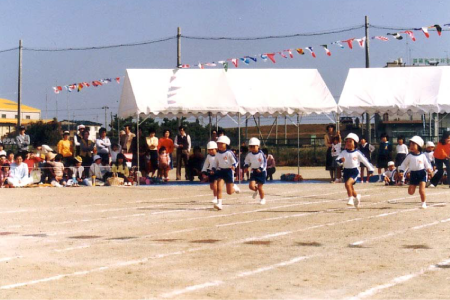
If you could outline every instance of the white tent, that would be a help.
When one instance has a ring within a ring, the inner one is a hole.
[[[345,85],[338,104],[339,111],[349,114],[359,115],[363,113],[390,113],[394,114],[415,113],[435,113],[450,112],[450,67],[399,67],[397,68],[378,68],[350,69]]]
[[[148,116],[192,115],[207,114],[253,115],[258,114],[262,115],[328,113],[337,112],[337,104],[317,70],[313,69],[233,69],[226,72],[222,69],[197,70],[185,69],[128,69],[126,75],[119,108],[119,117],[123,118],[140,114]]]

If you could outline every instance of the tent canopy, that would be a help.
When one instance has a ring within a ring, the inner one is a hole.
[[[450,67],[399,67],[397,68],[372,68],[350,69],[338,104],[339,112],[343,112],[348,114],[359,115],[363,113],[390,113],[394,114],[417,113],[437,113],[450,112]]]
[[[233,69],[226,72],[222,69],[197,70],[185,69],[127,69],[119,109],[119,117],[123,118],[140,114],[155,116],[162,115],[166,116],[207,115],[228,114],[255,115],[304,114],[337,112],[337,105],[318,71],[314,69]]]

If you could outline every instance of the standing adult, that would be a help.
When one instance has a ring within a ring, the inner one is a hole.
[[[173,169],[173,165],[172,160],[173,162],[172,155],[174,148],[174,144],[172,139],[171,138],[171,131],[167,129],[163,131],[163,137],[160,138],[158,144],[158,152],[161,147],[165,147],[166,148],[166,152],[169,154],[170,160],[170,168]]]
[[[69,167],[72,161],[73,151],[73,145],[72,141],[69,140],[70,135],[69,131],[64,131],[63,135],[63,139],[58,142],[57,147],[57,152],[63,156],[63,163],[65,167]]]
[[[327,148],[326,157],[326,170],[330,172],[330,178],[333,179],[334,173],[333,164],[332,151],[333,139],[336,135],[340,137],[340,132],[335,130],[336,128],[334,124],[328,124],[326,128],[326,133],[324,137],[324,142]]]
[[[85,130],[83,133],[83,138],[80,142],[80,155],[82,159],[82,166],[85,167],[86,176],[88,176],[89,167],[91,166],[92,162],[93,152],[95,144],[89,139],[89,131]]]
[[[85,130],[85,126],[82,124],[81,123],[78,127],[78,132],[74,135],[74,139],[75,151],[76,156],[80,155],[80,144],[83,137],[83,133]]]
[[[183,161],[185,168],[185,178],[188,179],[188,175],[186,172],[186,168],[188,160],[191,147],[191,139],[189,135],[185,133],[185,127],[180,125],[179,129],[179,133],[175,138],[174,142],[174,146],[177,150],[176,155],[178,156],[176,157],[177,161],[176,180],[181,180],[181,167]]]
[[[16,136],[16,142],[18,149],[19,154],[23,156],[23,152],[24,153],[28,152],[28,148],[31,142],[29,135],[25,134],[25,130],[26,130],[25,126],[20,126],[19,129],[19,134],[20,135]]]
[[[213,129],[212,131],[211,129],[211,136],[210,141],[212,141],[216,142],[218,138],[217,130]]]
[[[102,159],[103,164],[104,163],[109,164],[109,160],[111,143],[109,138],[107,137],[107,133],[105,128],[101,127],[99,131],[99,138],[96,139],[96,143],[97,153]]]
[[[124,128],[125,133],[122,137],[120,143],[121,141],[122,152],[125,153],[132,153],[131,144],[131,143],[133,139],[136,135],[135,134],[131,132],[131,126],[129,125],[125,125]]]
[[[444,173],[443,167],[445,164],[448,173],[449,173],[450,167],[449,159],[450,155],[450,132],[444,132],[443,136],[439,141],[434,151],[435,163],[437,169],[436,173],[430,181],[429,187],[436,187],[439,183]]]
[[[153,177],[155,173],[158,169],[158,145],[159,141],[157,137],[155,136],[156,134],[155,130],[153,128],[149,130],[149,135],[146,139],[146,143],[148,147],[148,151],[150,158],[148,166],[149,166],[147,170],[149,174],[151,171],[151,176]]]

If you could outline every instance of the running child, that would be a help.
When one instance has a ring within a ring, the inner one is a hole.
[[[238,186],[234,184],[234,172],[238,164],[237,158],[235,156],[232,151],[227,149],[230,144],[230,139],[225,135],[219,137],[217,141],[218,151],[216,155],[216,159],[214,163],[214,170],[217,177],[217,204],[213,204],[215,209],[222,210],[222,196],[223,182],[225,182],[227,194],[231,195],[235,192],[239,194],[240,190]]]
[[[381,136],[381,139],[379,147],[378,156],[377,162],[378,174],[379,177],[378,182],[382,182],[382,169],[387,170],[387,163],[392,160],[391,159],[392,150],[392,146],[388,140],[389,138],[387,134],[383,133]]]
[[[388,162],[388,169],[387,171],[383,173],[384,177],[384,181],[386,186],[391,186],[396,184],[397,182],[397,170],[393,161],[389,161],[391,162]]]
[[[263,205],[266,203],[264,191],[263,186],[266,182],[266,172],[267,162],[266,158],[264,154],[260,149],[260,140],[254,137],[249,140],[249,148],[250,152],[246,155],[244,169],[246,172],[250,167],[251,171],[249,186],[250,190],[254,191],[252,198],[256,199],[259,191],[260,199],[260,204]]]
[[[340,140],[340,136],[335,136],[332,141],[331,151],[331,155],[333,159],[331,168],[334,172],[334,176],[331,181],[333,183],[341,183],[341,168],[339,164],[337,163],[336,159],[340,154],[342,150],[341,142]]]
[[[360,144],[359,149],[361,153],[365,156],[369,163],[371,163],[371,154],[375,149],[375,147],[367,142],[365,138],[363,136],[360,140]],[[367,180],[364,180],[364,172],[366,168],[365,168],[364,164],[360,164],[360,173],[361,183],[369,183],[369,177],[367,177]],[[368,170],[366,173],[367,173],[368,176]]]
[[[208,181],[210,184],[210,188],[213,192],[214,197],[212,201],[213,205],[218,203],[217,194],[217,179],[215,173],[213,169],[215,165],[216,156],[217,150],[217,143],[213,141],[209,141],[211,142],[208,142],[207,147],[208,154],[203,165],[202,171],[201,171],[203,175],[208,177]]]
[[[432,172],[432,167],[426,156],[422,152],[422,147],[424,146],[424,142],[422,138],[418,136],[413,136],[409,141],[409,150],[410,152],[405,159],[399,169],[400,174],[404,175],[402,174],[408,167],[410,171],[410,184],[408,188],[408,192],[411,196],[414,194],[417,186],[419,186],[419,192],[421,199],[422,204],[420,208],[424,209],[427,207],[426,202],[426,198],[425,191],[427,179],[427,171],[430,175]]]
[[[360,205],[361,195],[355,192],[354,185],[359,174],[358,167],[361,162],[368,168],[369,172],[369,176],[373,173],[374,169],[367,159],[360,151],[356,150],[356,147],[359,141],[359,137],[355,134],[351,133],[346,136],[345,141],[345,148],[337,158],[337,161],[343,164],[344,169],[343,172],[343,178],[345,183],[345,187],[347,191],[349,198],[347,205],[354,206],[359,210]]]

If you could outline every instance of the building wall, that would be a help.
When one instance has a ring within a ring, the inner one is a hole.
[[[1,119],[16,119],[17,113],[16,111],[4,111],[0,110],[0,121],[1,123]],[[40,113],[38,112],[22,112],[21,114],[23,119],[39,120],[40,118]]]

